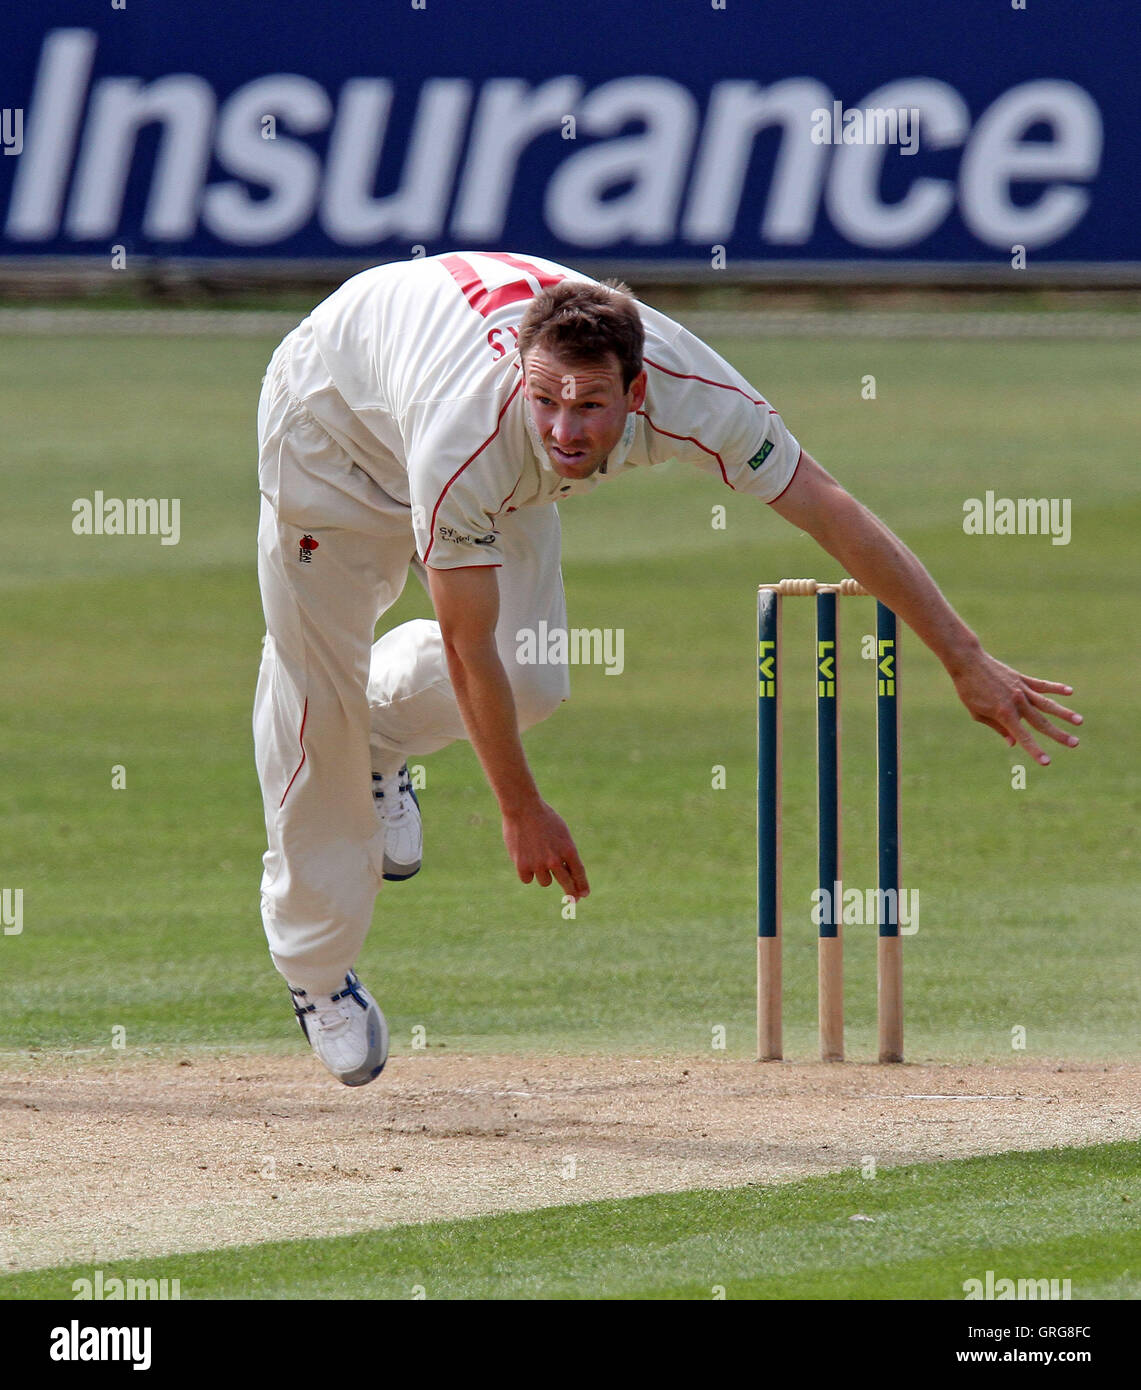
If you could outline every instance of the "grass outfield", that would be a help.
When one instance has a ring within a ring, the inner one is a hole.
[[[107,1049],[118,1025],[130,1050],[298,1048],[287,998],[268,961],[256,907],[263,830],[248,726],[262,627],[255,574],[255,406],[271,341],[0,338],[0,413],[7,422],[1,489],[7,541],[0,579],[5,698],[0,713],[0,887],[23,889],[23,933],[0,938],[5,994],[0,1051]],[[920,927],[905,945],[907,1052],[912,1059],[1018,1059],[1010,1041],[1025,1029],[1025,1056],[1137,1056],[1138,659],[1135,593],[1141,515],[1130,414],[1137,381],[1131,343],[793,341],[719,346],[779,407],[799,440],[915,548],[995,654],[1031,673],[1070,681],[1086,721],[1081,747],[1041,770],[966,717],[936,660],[903,634],[903,878],[920,893]],[[705,1053],[720,1024],[731,1056],[751,1055],[754,1025],[754,584],[765,578],[836,571],[814,544],[765,509],[683,466],[666,465],[564,505],[565,569],[572,624],[625,629],[625,674],[575,669],[573,701],[526,740],[541,787],[575,832],[594,890],[568,923],[553,893],[518,884],[502,846],[493,800],[466,744],[425,759],[426,868],[415,881],[386,888],[359,968],[386,1008],[397,1054],[423,1025],[430,1046],[490,1051]],[[815,943],[807,912],[814,871],[811,607],[789,605],[786,621],[786,1031],[789,1056],[814,1052]],[[873,676],[854,639],[872,626],[870,603],[844,607],[846,882],[874,883]],[[986,493],[1073,498],[1073,539],[964,536],[962,502]],[[73,500],[104,494],[181,498],[181,541],[73,535]],[[849,929],[849,1052],[874,1055],[874,951],[869,930]],[[389,621],[429,612],[414,582]],[[685,1199],[712,1206],[752,1200],[747,1195]],[[860,399],[863,375],[876,376],[877,400]],[[1013,764],[1026,763],[1026,790],[1012,789]],[[112,790],[113,766],[126,767],[127,789]]]
[[[1046,1279],[1069,1280],[1072,1299],[1135,1299],[1141,1295],[1141,1238],[1134,1213],[1141,1196],[1141,1152],[1135,1144],[1120,1143],[882,1169],[873,1180],[847,1173],[770,1187],[663,1195],[368,1232],[340,1238],[310,1239],[102,1264],[104,1279],[179,1279],[182,1299],[712,1299],[962,1299],[967,1279]],[[91,1265],[74,1265],[0,1277],[0,1299],[67,1299],[77,1278],[92,1278]]]

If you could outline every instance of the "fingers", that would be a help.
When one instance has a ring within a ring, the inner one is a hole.
[[[1010,748],[1020,744],[1041,766],[1048,766],[1052,761],[1035,740],[1029,729],[1024,726],[1023,719],[1034,728],[1057,742],[1069,747],[1077,746],[1079,741],[1076,737],[1058,729],[1028,704],[1020,713],[1016,711],[1010,725],[1004,725],[990,718],[980,717],[979,721],[992,728],[1002,736]]]
[[[1058,728],[1044,719],[1037,719],[1032,720],[1036,727],[1055,741],[1067,747],[1077,747],[1080,741],[1076,736]]]
[[[590,888],[582,861],[566,826],[558,817],[551,813],[539,818],[539,826],[532,825],[520,836],[517,825],[505,823],[504,838],[521,882],[528,884],[535,882],[546,889],[556,880],[566,895],[577,901],[589,895]]]
[[[1048,766],[1051,760],[1047,754],[1042,750],[1028,730],[1019,723],[1018,727],[1018,736],[1016,741],[1042,766]],[[1012,742],[1010,746],[1015,746]]]
[[[1056,727],[1051,718],[1076,727],[1084,723],[1082,715],[1052,699],[1052,695],[1071,695],[1074,689],[1067,684],[1024,675],[983,653],[978,662],[955,676],[956,690],[973,718],[999,733],[1010,749],[1020,745],[1039,765],[1048,766],[1051,760],[1035,738],[1036,733],[1068,748],[1078,747],[1079,739],[1067,729]]]
[[[565,863],[561,862],[554,870],[555,876],[563,890],[565,895],[577,898],[577,895],[574,890],[572,876]]]
[[[589,895],[590,891],[584,868],[572,844],[564,859],[541,866],[534,870],[519,870],[519,876],[522,882],[527,883],[535,881],[542,887],[549,887],[553,880],[557,881],[567,895],[577,900]]]
[[[576,900],[589,895],[589,887],[583,865],[573,842],[568,835],[563,844],[554,851],[562,857],[550,861],[550,869],[566,895]]]
[[[1017,712],[1018,722],[1017,726],[1018,740],[1042,766],[1047,766],[1051,761],[1024,726],[1022,721],[1054,740],[1067,746],[1076,746],[1078,742],[1076,737],[1060,731],[1045,718],[1027,698],[1023,706]]]
[[[563,866],[567,873],[567,878],[560,877],[559,881],[570,895],[577,900],[584,897],[589,896],[590,889],[584,867],[572,842],[569,853],[563,862]]]
[[[1074,722],[1081,723],[1081,716],[1035,694],[1025,695],[1023,706],[1019,711],[1020,717],[1054,741],[1068,747],[1076,747],[1080,740],[1074,735],[1059,729],[1047,719],[1042,711],[1055,713]]]
[[[1033,707],[1075,725],[1081,725],[1084,721],[1081,714],[1045,696],[1045,692],[1053,692],[1068,695],[1073,694],[1072,687],[1059,683],[1048,682],[1037,678],[1023,677],[1023,682],[1032,693],[1025,697]],[[1062,733],[1039,717],[1031,718],[1035,726],[1058,742],[1070,747],[1077,747],[1079,742],[1076,736]]]
[[[1041,766],[1049,765],[1050,759],[1037,744],[1029,730],[1022,723],[1023,719],[1046,732],[1058,737],[1060,741],[1067,741],[1067,736],[1058,735],[1051,725],[1027,703],[1021,710],[1013,701],[1004,723],[1001,714],[993,718],[980,712],[975,715],[975,719],[996,731],[1006,741],[1008,748],[1020,744]]]
[[[1084,722],[1082,715],[1061,705],[1055,701],[1035,695],[1028,697],[1036,707],[1056,717],[1065,719],[1078,726]]]
[[[1063,683],[1050,682],[1037,678],[1022,676],[1021,679],[1032,689],[1039,692],[1048,692],[1069,695],[1073,694],[1073,688]]]

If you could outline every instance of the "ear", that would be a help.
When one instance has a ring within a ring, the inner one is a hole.
[[[644,368],[633,381],[627,393],[627,403],[628,411],[639,411],[644,404],[647,386],[647,374]]]

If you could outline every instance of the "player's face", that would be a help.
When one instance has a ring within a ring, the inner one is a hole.
[[[617,358],[611,353],[596,366],[572,366],[562,362],[545,350],[535,348],[525,362],[525,390],[534,421],[554,470],[567,479],[584,479],[595,473],[621,439],[628,413],[641,408],[645,397],[645,372],[640,373],[625,392]]]

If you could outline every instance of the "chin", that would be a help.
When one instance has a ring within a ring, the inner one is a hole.
[[[580,480],[592,476],[600,465],[600,461],[584,461],[576,465],[568,466],[548,456],[554,470],[559,476],[572,480]]]

